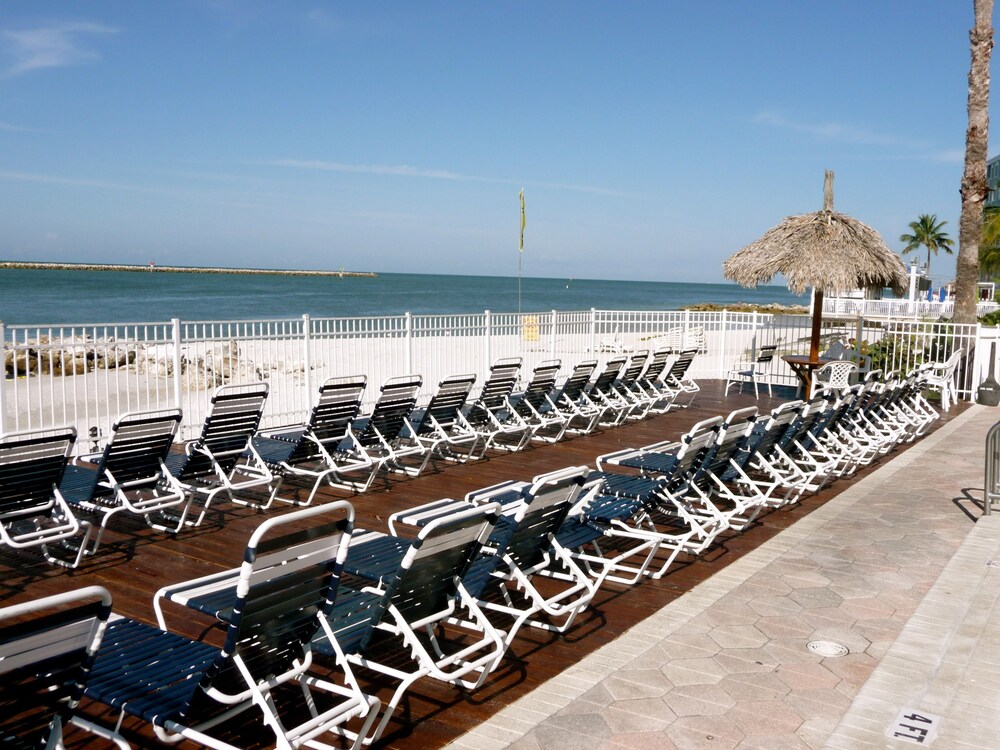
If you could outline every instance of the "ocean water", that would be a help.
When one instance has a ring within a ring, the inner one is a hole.
[[[403,274],[382,274],[375,278],[357,278],[165,273],[1,269],[0,274],[0,320],[9,325],[156,322],[177,318],[188,321],[270,319],[298,317],[305,314],[315,317],[334,317],[481,312],[487,309],[498,313],[518,311],[518,278]],[[587,310],[591,308],[627,310],[671,310],[697,303],[754,303],[807,304],[807,300],[793,295],[781,285],[747,289],[731,284],[607,281],[584,279],[523,278],[521,284],[520,310],[528,312]]]

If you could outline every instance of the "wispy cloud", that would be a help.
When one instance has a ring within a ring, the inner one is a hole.
[[[453,180],[477,180],[482,178],[470,177],[444,170],[418,168],[405,165],[358,165],[312,160],[279,159],[267,163],[277,166],[327,171],[381,175],[420,177]]]
[[[39,69],[85,64],[100,58],[100,54],[87,45],[87,40],[97,35],[108,35],[118,33],[118,29],[98,23],[84,22],[64,22],[34,29],[20,30],[5,30],[0,33],[0,42],[6,55],[10,61],[3,72],[3,77],[12,78]]]
[[[279,159],[264,163],[274,166],[347,173],[426,178],[460,181],[468,181],[507,184],[521,184],[524,182],[506,178],[472,176],[458,173],[449,170],[421,168],[404,165],[373,165],[351,164],[313,160]],[[562,183],[534,182],[535,186],[610,196],[625,196],[628,194],[592,186]]]
[[[904,138],[891,134],[880,133],[853,125],[835,122],[809,122],[794,120],[774,111],[762,111],[754,116],[753,123],[806,133],[821,139],[867,145],[876,145],[902,147],[910,149],[925,149],[930,146],[925,142]]]
[[[0,131],[13,132],[36,133],[45,132],[38,129],[13,124],[6,122],[0,121]]]

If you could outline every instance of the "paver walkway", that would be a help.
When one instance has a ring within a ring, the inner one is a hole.
[[[786,530],[574,666],[453,743],[454,748],[537,750],[616,748],[769,748],[823,748],[857,695],[969,533],[979,512],[969,497],[982,498],[984,434],[1000,416],[997,410],[975,406]],[[809,651],[807,643],[828,640],[848,647],[848,655],[831,659]]]

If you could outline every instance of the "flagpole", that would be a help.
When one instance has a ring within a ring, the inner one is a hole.
[[[524,242],[525,216],[524,192],[522,187],[519,193],[520,209],[521,214],[520,233],[518,261],[518,314],[520,317],[522,305],[522,261]]]

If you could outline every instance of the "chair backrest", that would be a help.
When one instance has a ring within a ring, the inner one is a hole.
[[[531,380],[525,390],[522,399],[537,410],[545,403],[546,396],[555,389],[556,380],[561,367],[561,359],[545,360],[534,368]]]
[[[588,471],[587,467],[573,467],[535,477],[523,493],[523,504],[514,518],[514,530],[503,551],[523,570],[540,563],[550,548],[552,538],[575,503]]]
[[[203,674],[200,683],[201,690],[215,689],[229,695],[244,693],[248,684],[231,656],[238,655],[255,680],[276,679],[299,672],[310,643],[320,628],[319,615],[329,613],[334,601],[354,522],[354,509],[348,501],[337,501],[269,519],[259,526],[248,542],[229,618],[224,645],[213,666]],[[193,701],[200,699],[196,692]]]
[[[596,360],[586,360],[577,364],[573,371],[564,383],[560,393],[560,398],[573,402],[577,401],[581,396],[593,373],[596,369],[598,364]]]
[[[414,427],[419,435],[433,432],[435,423],[442,428],[447,430],[453,427],[470,394],[476,379],[474,374],[451,376],[440,382],[437,391],[423,412],[420,423]]]
[[[668,374],[668,379],[675,381],[679,381],[683,380],[693,361],[694,357],[697,353],[697,350],[691,349],[681,351],[676,360],[671,365]]]
[[[667,368],[667,364],[673,351],[668,346],[654,350],[648,366],[642,376],[644,380],[652,382],[658,380]]]
[[[677,454],[677,462],[671,474],[668,478],[668,487],[675,487],[684,481],[693,473],[710,461],[717,447],[716,442],[724,423],[723,416],[714,416],[696,423],[681,439],[681,446]]]
[[[45,512],[54,506],[54,491],[61,481],[69,455],[76,438],[76,430],[71,427],[29,431],[0,436],[0,520],[15,519],[19,516]]]
[[[627,360],[627,356],[617,356],[609,359],[591,387],[591,391],[603,394],[607,394],[611,391],[616,380]]]
[[[765,345],[760,347],[756,361],[759,364],[765,364],[770,362],[774,359],[778,345]]]
[[[5,748],[52,747],[48,742],[52,731],[58,732],[61,725],[67,722],[80,699],[93,660],[101,641],[111,609],[111,596],[104,588],[93,586],[0,609],[0,746]]]
[[[224,385],[218,388],[211,397],[210,409],[197,442],[211,450],[218,457],[231,456],[234,462],[241,456],[248,446],[249,440],[257,431],[269,390],[268,384],[261,382],[256,383]]]
[[[945,362],[945,376],[949,378],[953,376],[964,353],[964,348],[957,348]]]
[[[399,569],[395,574],[383,579],[385,601],[395,607],[404,620],[411,623],[450,608],[458,591],[458,585],[481,550],[499,518],[499,504],[487,503],[482,505],[470,507],[436,519],[422,527],[404,556]],[[368,638],[362,642],[362,649],[367,646]]]
[[[857,364],[849,361],[836,361],[825,364],[817,371],[817,375],[825,375],[828,377],[822,382],[827,388],[843,388],[850,385],[850,378],[852,374],[858,370]]]
[[[642,375],[645,367],[649,358],[649,354],[648,350],[638,350],[632,354],[625,369],[620,376],[620,380],[624,386],[632,386]]]
[[[511,395],[516,384],[522,361],[520,357],[498,359],[491,367],[489,376],[477,400],[477,405],[491,411],[505,408],[507,398]]]
[[[368,378],[364,375],[330,378],[320,386],[318,401],[311,411],[308,423],[308,429],[314,437],[324,444],[334,447],[347,436],[347,430],[357,417],[361,408],[363,395]]]
[[[743,448],[745,440],[757,417],[757,407],[747,407],[733,412],[725,418],[718,427],[719,432],[710,450],[705,451],[691,478],[696,483],[701,486],[707,485],[713,476],[722,476],[729,466],[730,462]]]
[[[97,463],[98,480],[108,474],[125,489],[134,490],[153,488],[161,480],[162,466],[170,452],[181,422],[182,414],[179,408],[155,411],[126,413],[113,424],[111,438]],[[110,487],[98,484],[94,492],[113,492]]]
[[[421,375],[408,375],[388,379],[382,387],[379,398],[369,418],[357,436],[360,443],[367,448],[380,445],[379,435],[388,442],[396,441],[404,427],[406,419],[414,409],[422,382]]]

